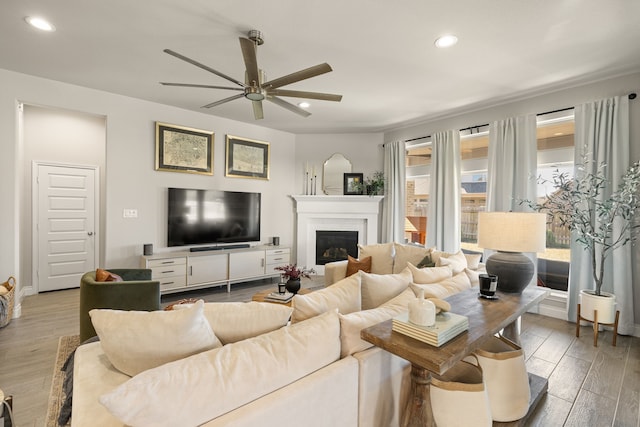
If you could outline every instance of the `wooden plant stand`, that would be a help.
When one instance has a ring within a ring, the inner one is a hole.
[[[613,336],[612,345],[616,347],[617,339],[617,333],[618,327],[620,310],[616,311],[615,319],[614,323],[598,323],[598,311],[594,310],[593,320],[586,319],[581,316],[581,304],[578,304],[577,309],[576,336],[576,337],[580,337],[580,324],[581,320],[593,323],[594,337],[594,346],[597,347],[599,328],[600,325],[613,327]]]

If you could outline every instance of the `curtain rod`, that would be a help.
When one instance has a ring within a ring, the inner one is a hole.
[[[576,107],[569,107],[536,114],[539,116],[565,111],[573,110]],[[423,139],[431,138],[431,134],[426,136],[423,136],[405,140],[405,142],[412,142]],[[489,126],[489,124],[482,124],[484,125],[479,125],[467,127],[468,128],[459,129],[459,131],[471,130],[475,128],[479,128],[485,126]],[[628,94],[628,100],[635,100],[638,95],[634,92]]]
[[[572,110],[576,107],[566,107],[568,108],[564,108],[550,111],[541,113],[538,113],[537,116],[539,116],[556,113],[566,111]],[[635,92],[631,92],[633,93],[628,94],[628,100],[632,100],[636,99],[637,95]]]

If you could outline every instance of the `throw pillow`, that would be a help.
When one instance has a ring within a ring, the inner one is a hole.
[[[388,320],[401,313],[406,312],[409,302],[415,300],[415,294],[409,289],[405,289],[405,291],[378,307],[373,309],[356,312],[344,315],[339,314],[341,329],[340,335],[341,343],[341,358],[368,349],[374,345],[367,342],[360,338],[360,331],[381,322]]]
[[[370,274],[371,270],[371,266],[372,260],[371,256],[363,258],[359,260],[348,255],[348,260],[346,276],[345,277],[351,276],[359,271],[364,271]]]
[[[431,248],[426,248],[422,246],[394,243],[395,254],[394,256],[393,273],[396,274],[402,272],[409,262],[415,265],[419,264],[422,260],[429,256],[431,252]]]
[[[436,283],[430,284],[421,284],[411,283],[409,287],[414,293],[416,297],[419,296],[420,290],[424,290],[424,298],[436,298],[443,299],[455,293],[441,285]]]
[[[472,270],[477,270],[479,267],[480,262],[482,258],[482,254],[466,254],[465,252],[464,256],[465,256],[468,268]]]
[[[461,272],[468,267],[467,260],[461,250],[455,254],[441,253],[439,258],[437,262],[436,261],[436,266],[449,266],[452,270],[454,275]]]
[[[123,281],[122,277],[116,274],[110,272],[106,270],[98,268],[96,271],[96,281],[99,282],[119,282]]]
[[[394,248],[393,243],[386,243],[384,244],[377,244],[362,246],[358,244],[359,252],[359,260],[370,256],[372,256],[371,273],[378,274],[393,274],[394,252]]]
[[[200,300],[190,308],[182,310],[144,312],[140,311],[126,311],[102,309],[93,309],[89,313],[105,354],[114,367],[125,374],[132,376],[149,369],[207,350],[222,346],[220,342],[213,332],[203,312],[204,302]]]
[[[480,272],[475,270],[472,270],[468,268],[465,268],[464,271],[468,278],[472,287],[478,287],[479,285],[479,278]]]
[[[294,382],[338,360],[340,353],[340,325],[337,313],[333,310],[315,318],[262,335],[176,361],[142,373],[100,397],[100,403],[124,424],[135,426],[192,426],[201,425],[225,413]]]
[[[290,322],[294,323],[302,321],[337,308],[339,312],[345,314],[361,310],[361,283],[360,274],[355,274],[331,285],[323,289],[304,295],[295,295],[292,300],[293,311]]]
[[[366,310],[378,307],[406,290],[412,279],[412,275],[408,268],[401,273],[397,274],[388,274],[382,275],[360,272],[361,280],[361,306],[363,310]]]
[[[432,258],[431,254],[427,254],[416,266],[416,267],[421,268],[436,267],[435,263]]]
[[[452,277],[452,270],[448,267],[434,267],[420,268],[416,267],[410,263],[407,268],[412,272],[413,282],[420,283],[436,283],[446,279]]]

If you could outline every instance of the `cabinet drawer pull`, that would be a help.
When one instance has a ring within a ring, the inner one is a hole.
[[[176,283],[172,281],[168,282],[164,282],[161,284],[166,285],[170,285]]]
[[[283,258],[274,258],[274,261],[279,261],[283,260]]]
[[[176,272],[173,270],[167,270],[165,271],[160,272],[163,274]]]
[[[173,264],[176,262],[172,260],[169,261],[164,261],[160,264]]]

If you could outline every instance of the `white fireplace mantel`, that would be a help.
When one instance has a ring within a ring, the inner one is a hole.
[[[293,195],[292,197],[296,202],[297,234],[297,244],[296,248],[298,265],[314,268],[318,274],[324,274],[324,266],[315,264],[316,236],[316,231],[358,231],[358,244],[364,245],[378,243],[378,231],[380,223],[380,206],[384,196],[366,196],[362,195],[348,196],[308,195]]]

